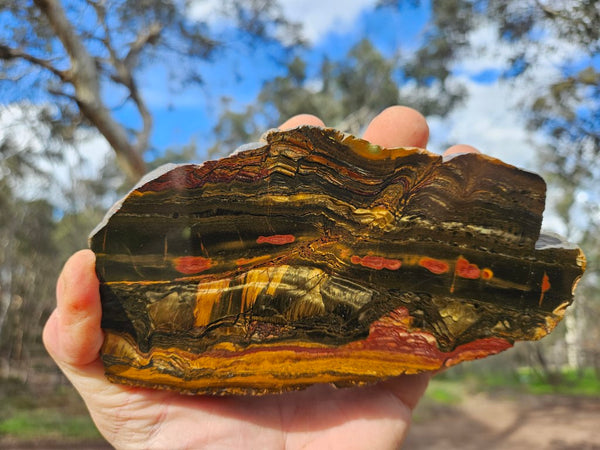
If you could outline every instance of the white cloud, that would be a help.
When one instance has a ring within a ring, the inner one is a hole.
[[[290,20],[299,21],[303,28],[303,35],[310,43],[316,43],[328,33],[332,31],[342,32],[351,28],[355,23],[361,12],[375,4],[375,0],[333,0],[329,1],[303,0],[283,0],[281,4],[286,15]]]
[[[351,27],[363,10],[375,5],[375,0],[334,0],[328,1],[306,0],[281,0],[280,4],[284,14],[290,21],[299,23],[302,27],[302,35],[309,42],[313,44],[325,37],[327,33],[335,30],[343,32]],[[223,21],[223,16],[218,13],[223,3],[219,0],[203,0],[194,2],[190,6],[189,14],[191,18],[206,21],[214,24]]]
[[[498,42],[497,32],[494,25],[486,23],[471,32],[468,39],[468,53],[463,53],[460,58],[455,62],[453,70],[461,74],[468,75],[475,75],[486,69],[503,67],[508,60],[516,54],[515,50],[512,46]]]
[[[562,77],[561,68],[568,60],[576,60],[583,53],[575,45],[555,38],[548,31],[544,36],[544,47],[553,50],[537,55],[535,66],[530,68],[525,76],[514,79],[493,79],[488,83],[478,83],[472,78],[486,70],[495,70],[501,73],[510,65],[510,59],[523,50],[497,38],[497,32],[491,24],[483,24],[470,34],[468,52],[459,55],[452,69],[454,74],[453,78],[467,87],[467,95],[463,104],[452,111],[443,121],[438,118],[431,119],[432,137],[432,145],[440,145],[446,143],[463,143],[475,146],[483,152],[512,164],[530,169],[536,169],[536,148],[545,144],[542,132],[535,132],[526,128],[527,119],[524,113],[528,105],[539,95],[543,95],[550,84]]]
[[[520,167],[531,169],[535,168],[535,147],[540,144],[541,137],[533,134],[525,126],[525,121],[518,109],[519,98],[516,94],[514,84],[507,82],[499,82],[487,85],[478,84],[463,78],[468,90],[468,95],[462,105],[452,111],[447,118],[441,120],[437,118],[430,120],[432,143],[436,151],[441,151],[444,144],[466,144],[474,146],[484,153]]]
[[[463,54],[459,54],[459,59],[454,63],[453,71],[458,74],[468,76],[477,74],[487,69],[503,69],[507,67],[509,61],[523,51],[536,54],[536,67],[532,69],[536,74],[544,73],[549,69],[553,71],[559,66],[570,60],[582,55],[581,48],[574,43],[570,43],[551,34],[550,30],[541,30],[544,49],[551,49],[551,51],[540,52],[536,44],[532,42],[524,50],[521,45],[508,43],[499,39],[496,24],[484,22],[470,33],[466,50]]]

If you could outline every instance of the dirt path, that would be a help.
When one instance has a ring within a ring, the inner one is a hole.
[[[425,403],[416,410],[414,422],[403,450],[521,450],[600,450],[600,398],[588,398],[564,396],[491,396],[487,394],[475,394],[455,406]],[[0,449],[75,449],[102,450],[111,448],[105,441],[17,441],[5,438],[0,440]]]
[[[518,397],[494,396],[487,394],[476,394],[465,400],[456,406],[424,405],[417,409],[415,420],[404,447],[405,450],[443,449],[478,450],[482,449],[505,450],[533,449],[540,450],[548,449],[557,450],[581,450],[600,449],[600,398],[589,398],[562,396],[533,396],[523,395]]]

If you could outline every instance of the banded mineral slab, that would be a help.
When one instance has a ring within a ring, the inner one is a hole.
[[[259,394],[300,389],[319,382],[345,386],[372,382],[405,373],[431,371],[505,350],[515,341],[540,339],[555,327],[572,301],[574,287],[584,270],[585,260],[581,250],[556,236],[539,233],[545,201],[545,183],[540,177],[480,154],[463,154],[447,160],[419,148],[385,149],[331,129],[306,127],[267,133],[263,142],[245,147],[229,157],[199,165],[172,165],[150,174],[111,211],[90,237],[100,283],[105,339],[101,354],[108,378],[114,382],[193,393],[224,394]]]

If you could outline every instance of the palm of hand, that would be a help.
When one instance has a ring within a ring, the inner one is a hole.
[[[109,441],[119,448],[343,448],[398,448],[407,431],[412,408],[424,390],[428,380],[426,376],[405,376],[393,381],[362,388],[336,389],[329,386],[315,386],[301,392],[261,397],[187,397],[175,393],[108,385],[99,376],[80,390],[88,405],[98,427]],[[102,384],[97,391],[92,386]]]

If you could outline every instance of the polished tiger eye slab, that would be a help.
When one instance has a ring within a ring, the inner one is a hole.
[[[222,394],[265,394],[301,389],[317,382],[342,386],[368,383],[405,373],[431,371],[506,350],[517,340],[536,340],[550,332],[561,319],[586,264],[581,250],[553,235],[539,234],[545,200],[545,183],[540,177],[481,154],[466,154],[447,159],[418,148],[385,149],[331,129],[304,127],[292,130],[269,132],[261,143],[247,146],[229,157],[199,165],[170,165],[149,175],[111,211],[90,237],[100,283],[105,339],[101,354],[108,378],[114,382],[193,393]]]

